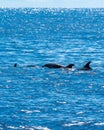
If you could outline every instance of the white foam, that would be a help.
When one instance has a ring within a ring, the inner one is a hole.
[[[39,110],[21,110],[21,112],[28,113],[26,114],[31,113],[39,113],[41,111]]]
[[[81,126],[85,124],[85,122],[79,122],[75,123],[72,123],[64,124],[65,127],[76,126]]]
[[[34,127],[34,129],[39,130],[52,130],[46,127],[38,126],[36,127]]]
[[[95,123],[96,126],[103,126],[104,124],[104,122],[98,122],[100,123]]]

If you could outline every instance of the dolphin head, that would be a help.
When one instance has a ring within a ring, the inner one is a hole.
[[[65,67],[67,68],[71,68],[75,65],[73,64],[69,64],[69,65]]]

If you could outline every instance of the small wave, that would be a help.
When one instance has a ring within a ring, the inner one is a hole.
[[[59,104],[66,104],[66,102],[64,101],[55,101]]]
[[[77,115],[82,114],[85,112],[81,111],[76,113]]]
[[[39,110],[21,110],[21,112],[28,113],[26,114],[33,113],[39,113],[41,111]]]
[[[96,126],[104,126],[104,122],[98,122],[100,123],[95,123]]]
[[[52,130],[46,127],[38,126],[33,128],[36,130]]]
[[[47,127],[37,126],[30,127],[28,126],[21,126],[17,127],[13,126],[8,126],[7,128],[15,130],[21,129],[19,130],[52,130],[48,128]]]
[[[7,126],[7,128],[13,130],[11,129],[15,130],[18,130],[18,127],[12,126]]]
[[[65,127],[77,126],[81,126],[87,123],[83,122],[78,122],[76,123],[72,123],[64,124]]]
[[[12,82],[12,80],[8,80],[5,82],[10,83]]]

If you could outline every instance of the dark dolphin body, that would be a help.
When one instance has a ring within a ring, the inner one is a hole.
[[[90,66],[91,61],[90,61],[86,63],[83,68],[77,69],[80,70],[92,70],[92,68]]]
[[[49,63],[44,65],[41,67],[53,68],[57,69],[58,68],[68,68],[73,69],[71,68],[75,65],[73,64],[69,64],[68,66],[64,66],[57,64],[53,63]]]

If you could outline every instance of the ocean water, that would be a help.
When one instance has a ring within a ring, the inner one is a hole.
[[[34,8],[28,9],[29,8],[21,9],[3,9],[3,7],[0,11],[0,130],[69,130],[104,130],[104,9],[32,9]],[[76,64],[72,70],[60,69],[54,69],[42,68],[41,66],[47,63],[57,63],[63,65],[67,65],[71,63]],[[94,69],[90,71],[80,71],[76,69],[82,67],[89,61],[91,61],[91,67]],[[25,67],[28,65],[36,65],[36,67]],[[17,63],[17,67],[13,67],[15,63]]]

